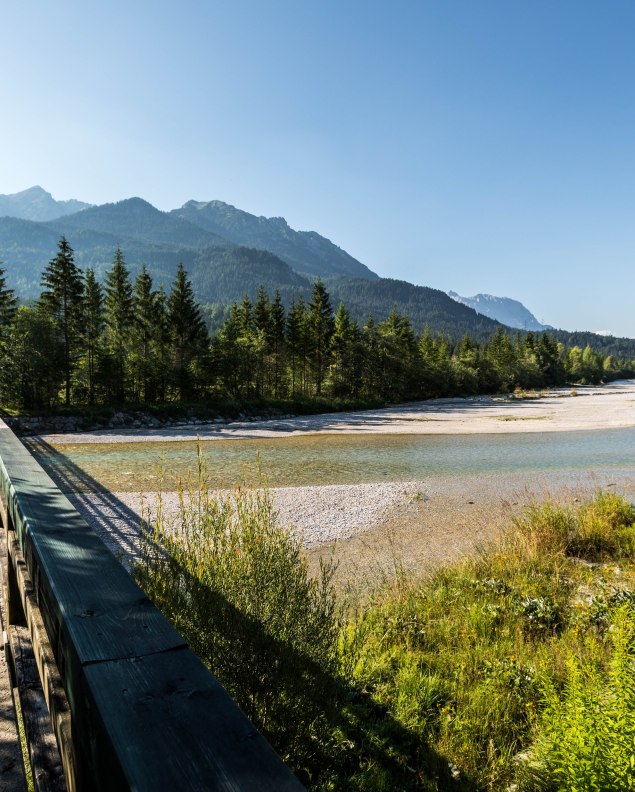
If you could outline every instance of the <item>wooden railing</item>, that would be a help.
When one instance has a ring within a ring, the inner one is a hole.
[[[2,519],[6,540],[4,587],[7,626],[18,675],[36,667],[56,742],[60,757],[40,734],[42,706],[24,719],[37,789],[87,792],[212,790],[292,792],[303,788],[220,685],[146,596],[4,422],[0,421],[0,481]],[[36,685],[20,683],[26,698]],[[34,711],[25,701],[25,713]]]

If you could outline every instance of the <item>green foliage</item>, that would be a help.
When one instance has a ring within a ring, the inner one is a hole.
[[[635,789],[635,678],[632,673],[635,660],[635,614],[631,605],[619,608],[614,614],[609,635],[612,651],[610,660],[605,668],[589,662],[582,662],[571,650],[567,653],[564,685],[561,690],[550,678],[544,681],[544,706],[537,725],[537,737],[521,767],[520,788],[526,790],[585,790],[601,792],[619,792]]]
[[[583,558],[590,561],[599,561],[616,556],[633,558],[635,536],[632,527],[635,518],[635,509],[617,494],[601,491],[581,508],[575,510],[549,503],[527,508],[524,515],[514,521],[516,529],[512,539],[517,548],[521,548],[525,557],[535,559],[563,555]]]
[[[630,789],[635,785],[635,765],[631,765],[635,719],[632,672],[635,625],[635,568],[631,562],[634,513],[629,503],[611,493],[602,493],[574,509],[549,504],[529,510],[504,543],[481,557],[447,569],[424,581],[402,575],[369,597],[350,620],[342,641],[341,660],[355,687],[365,692],[423,748],[443,758],[453,770],[458,785],[468,789],[507,789],[511,783],[522,783],[524,789]],[[590,566],[574,553],[577,547],[588,557],[588,547],[577,542],[590,528],[597,534],[620,537],[591,556],[604,562]],[[420,783],[431,775],[408,740],[399,747],[411,751],[404,760],[413,768]],[[593,767],[595,781],[586,785],[580,780],[585,767]],[[373,772],[366,772],[363,788],[376,789]],[[453,788],[450,782],[437,788]]]
[[[57,399],[64,375],[64,349],[58,335],[54,319],[31,307],[21,306],[17,311],[13,321],[7,333],[6,356],[2,370],[2,395],[3,403],[13,407],[20,407],[26,404],[37,408],[48,407]]]
[[[322,393],[322,386],[325,379],[329,363],[330,342],[334,329],[334,322],[333,313],[328,292],[319,278],[314,284],[308,308],[306,327],[309,346],[309,359],[311,363],[316,395],[320,397]]]
[[[199,478],[179,488],[179,511],[171,517],[160,498],[155,512],[147,517],[153,528],[134,574],[140,584],[185,637],[193,649],[224,684],[246,714],[296,769],[305,769],[313,764],[321,742],[330,739],[325,731],[326,719],[333,697],[338,616],[331,580],[334,567],[324,564],[319,580],[310,578],[298,538],[277,522],[270,494],[264,488],[244,482],[232,491],[215,492],[211,489],[203,457],[199,456]]]
[[[144,265],[135,281],[133,295],[133,317],[130,350],[130,366],[133,392],[138,396],[139,400],[147,403],[156,399],[160,392],[165,370],[168,365],[166,346],[168,330],[164,294],[153,290],[152,279]]]
[[[0,334],[2,334],[11,323],[14,317],[17,306],[17,299],[13,290],[6,287],[6,283],[5,270],[0,267]]]
[[[82,272],[75,263],[73,250],[63,235],[58,244],[58,252],[55,258],[51,260],[42,275],[42,285],[44,289],[40,295],[39,306],[42,313],[53,320],[55,330],[63,349],[63,367],[65,386],[65,405],[71,404],[71,381],[77,362],[81,340],[81,328],[83,315],[84,277]]]
[[[103,290],[96,278],[93,270],[89,268],[86,272],[85,283],[83,345],[84,351],[82,371],[79,378],[84,380],[87,393],[87,400],[89,404],[95,404],[98,373],[104,352],[103,345],[103,335],[105,324]]]
[[[598,354],[589,347],[567,349],[546,334],[517,333],[513,339],[499,326],[484,344],[467,334],[457,342],[452,340],[466,317],[457,316],[452,334],[435,338],[427,325],[418,336],[409,315],[398,310],[414,286],[400,282],[350,281],[352,305],[358,293],[398,297],[391,311],[378,322],[370,315],[361,326],[350,306],[342,303],[334,317],[329,290],[319,279],[313,284],[308,304],[304,299],[309,283],[294,293],[286,310],[284,293],[277,290],[272,298],[261,282],[253,301],[247,279],[242,301],[226,309],[208,305],[207,317],[218,329],[210,340],[204,317],[183,264],[179,265],[168,297],[161,286],[155,291],[150,273],[143,265],[133,285],[121,249],[117,249],[103,288],[89,267],[84,285],[81,271],[74,265],[73,252],[63,237],[59,253],[44,274],[41,310],[52,318],[64,351],[65,404],[185,401],[221,402],[226,399],[266,401],[328,399],[336,410],[337,400],[364,400],[384,403],[446,396],[513,391],[564,384],[567,379],[594,382],[626,375],[633,367],[632,362]],[[0,315],[4,311],[4,330],[12,323],[14,302],[11,290],[5,290],[0,270]],[[471,310],[437,292],[431,317],[447,298],[456,312]],[[134,210],[145,216],[149,211],[142,201]],[[153,227],[157,217],[150,206],[149,225]],[[331,281],[335,289],[342,287],[341,281]],[[236,251],[223,250],[222,255],[236,255]],[[175,233],[183,225],[175,218]],[[24,400],[23,407],[34,406],[32,401]]]
[[[124,402],[128,377],[128,361],[130,338],[133,321],[133,309],[132,286],[130,282],[130,275],[120,248],[117,248],[111,269],[106,273],[104,306],[105,310],[105,322],[107,327],[106,344],[113,363],[113,390],[112,394],[117,401]]]
[[[180,400],[191,398],[195,389],[192,381],[196,373],[196,367],[208,347],[208,334],[199,307],[194,298],[191,284],[182,263],[178,267],[175,280],[167,302],[167,323],[171,344],[172,362],[172,380],[178,396]]]

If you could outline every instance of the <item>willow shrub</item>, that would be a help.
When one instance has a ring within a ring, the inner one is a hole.
[[[178,509],[168,509],[161,493],[152,514],[144,515],[149,534],[134,572],[136,580],[235,699],[240,707],[282,756],[299,773],[309,779],[327,735],[328,703],[335,700],[339,620],[332,581],[333,565],[323,565],[318,579],[311,577],[301,551],[301,541],[277,521],[270,492],[262,486],[244,481],[232,490],[215,491],[211,485],[203,456],[199,450],[198,476],[178,489]]]

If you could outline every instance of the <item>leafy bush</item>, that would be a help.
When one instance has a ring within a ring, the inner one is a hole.
[[[573,653],[568,654],[566,678],[561,692],[550,679],[545,682],[545,706],[539,721],[538,736],[521,773],[521,788],[528,790],[596,790],[600,792],[620,792],[635,788],[635,678],[633,674],[635,659],[635,616],[631,609],[623,606],[615,615],[610,634],[613,647],[612,658],[606,670],[578,660]]]
[[[152,529],[134,573],[138,582],[232,695],[242,709],[284,758],[298,770],[310,765],[318,743],[325,739],[325,714],[334,699],[338,614],[332,582],[333,565],[323,565],[319,580],[311,578],[301,551],[301,541],[278,523],[268,490],[244,482],[231,491],[215,491],[211,488],[203,455],[199,452],[198,478],[178,490],[178,510],[171,514],[160,495],[154,514],[145,516]]]

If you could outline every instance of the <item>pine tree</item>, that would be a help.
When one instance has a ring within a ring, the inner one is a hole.
[[[269,345],[272,353],[273,361],[273,387],[274,397],[279,398],[282,394],[285,351],[285,330],[286,320],[284,307],[282,303],[280,292],[276,290],[273,303],[271,305],[270,330]]]
[[[84,344],[88,398],[89,404],[94,404],[98,362],[103,338],[104,322],[103,290],[96,278],[93,268],[88,268],[86,272],[85,285],[84,320]]]
[[[84,286],[84,276],[74,261],[74,252],[63,235],[58,244],[58,252],[55,258],[50,261],[42,276],[42,285],[44,289],[40,296],[39,306],[44,315],[53,319],[55,328],[63,348],[63,369],[65,388],[65,405],[71,405],[71,383],[81,345]]]
[[[12,328],[17,309],[17,300],[12,289],[6,289],[5,269],[0,268],[0,386],[0,399],[4,402],[9,402],[12,384],[10,379],[13,375],[12,368],[9,364],[9,351],[7,342]]]
[[[117,401],[124,402],[126,394],[126,371],[133,316],[132,286],[130,282],[129,272],[126,266],[121,249],[117,248],[112,267],[106,275],[105,319],[108,330],[107,334],[109,351],[114,365],[114,396]]]
[[[13,290],[6,288],[6,283],[5,270],[0,266],[0,333],[4,333],[11,323],[15,315],[17,308],[17,299]]]
[[[333,313],[328,292],[320,279],[314,283],[309,309],[307,326],[310,343],[310,360],[315,386],[315,392],[318,397],[322,394],[322,387],[329,364],[329,357],[330,341],[334,326]]]
[[[194,388],[194,379],[192,365],[199,361],[207,349],[209,339],[206,327],[199,308],[194,297],[192,287],[182,263],[179,263],[178,272],[167,303],[169,328],[172,345],[172,365],[173,379],[179,399],[184,400],[192,395]]]
[[[131,365],[135,390],[141,400],[147,402],[154,399],[158,388],[160,363],[158,355],[165,316],[158,304],[158,293],[154,291],[152,279],[144,264],[134,283],[133,302],[133,318],[131,338]]]
[[[294,399],[299,394],[304,393],[308,342],[306,306],[301,296],[291,304],[287,317],[285,334],[291,383],[291,395]]]

